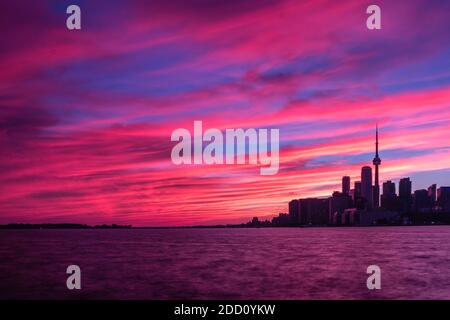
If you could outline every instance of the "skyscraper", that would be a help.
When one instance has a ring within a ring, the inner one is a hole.
[[[437,202],[441,210],[445,212],[450,212],[450,187],[448,186],[441,186],[437,191]]]
[[[428,190],[423,189],[414,191],[413,202],[413,207],[415,212],[430,212],[432,206],[431,199],[428,194]]]
[[[342,193],[348,195],[349,195],[350,191],[350,177],[348,176],[343,176],[342,181]]]
[[[408,177],[409,178],[404,178],[400,179],[399,186],[399,198],[401,203],[401,207],[402,211],[407,212],[411,210],[412,206],[412,184],[410,178]]]
[[[332,224],[335,219],[336,215],[341,216],[343,213],[345,209],[351,208],[353,203],[352,199],[349,194],[337,192],[334,192],[331,198],[329,198],[329,223]]]
[[[294,224],[298,224],[300,222],[299,219],[300,210],[299,205],[299,200],[295,199],[289,202],[289,214],[290,222]]]
[[[329,199],[309,198],[303,198],[299,199],[300,209],[300,224],[305,225],[311,224],[316,225],[324,225],[329,223]]]
[[[354,186],[354,194],[353,198],[354,200],[361,197],[361,182],[359,181],[355,181]]]
[[[376,209],[377,208],[379,207],[380,197],[379,174],[379,165],[381,164],[381,160],[378,153],[378,126],[376,126],[376,141],[375,143],[376,147],[376,151],[375,156],[373,160],[373,164],[375,168],[375,178],[373,192],[373,205]]]
[[[428,188],[428,195],[430,198],[433,206],[436,202],[437,194],[437,188],[436,184],[434,184],[429,187]]]
[[[391,196],[396,195],[396,192],[395,183],[394,183],[390,180],[389,180],[383,183],[383,195],[387,196]]]
[[[400,179],[399,186],[399,196],[402,198],[406,198],[411,197],[412,184],[410,178],[408,177],[406,178],[404,178]]]
[[[386,210],[393,211],[399,210],[398,209],[398,204],[396,192],[395,185],[396,184],[389,180],[383,183],[383,193],[381,196],[381,207]]]
[[[366,208],[370,210],[371,209],[373,208],[372,176],[372,168],[368,166],[363,166],[361,172],[361,195],[366,201]]]

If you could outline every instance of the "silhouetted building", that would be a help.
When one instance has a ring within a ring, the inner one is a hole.
[[[381,207],[385,210],[391,211],[395,211],[398,210],[398,199],[396,193],[395,183],[393,183],[393,182],[389,180],[383,183],[383,193],[381,196]]]
[[[364,197],[366,204],[366,209],[371,210],[373,207],[373,198],[372,177],[372,168],[368,166],[363,166],[361,172],[361,195],[363,199]]]
[[[289,218],[291,223],[295,225],[300,223],[299,216],[300,215],[299,200],[295,199],[296,200],[291,200],[289,203]]]
[[[288,214],[284,213],[280,213],[278,216],[273,218],[271,222],[273,226],[278,227],[282,227],[289,226],[290,224],[290,218]]]
[[[336,220],[337,224],[344,225],[352,225],[359,224],[360,222],[360,218],[361,212],[359,211],[355,208],[347,208],[349,209],[345,209],[343,213],[341,215],[341,219],[337,218]]]
[[[405,212],[409,212],[411,210],[412,206],[412,184],[410,178],[408,177],[409,178],[404,178],[400,179],[399,186],[399,197],[400,207],[401,211]]]
[[[376,151],[375,156],[373,160],[373,164],[375,168],[375,178],[373,190],[373,204],[374,208],[378,208],[380,203],[380,196],[379,175],[379,165],[381,164],[381,160],[378,153],[378,126],[376,126],[376,143],[375,141],[376,147]]]
[[[428,191],[424,189],[420,189],[422,190],[416,190],[414,193],[413,201],[414,207],[414,211],[417,212],[427,212],[431,211],[432,206],[430,197],[428,195]]]
[[[354,197],[355,193],[355,190],[354,189],[350,189],[350,190],[349,194],[352,199],[353,200],[355,196]]]
[[[309,224],[318,225],[324,225],[328,223],[329,205],[329,199],[309,198],[305,199],[300,199],[300,223],[303,225],[311,225]]]
[[[437,195],[437,188],[436,184],[434,184],[429,187],[428,188],[428,195],[429,197],[431,202],[433,207],[436,203]]]
[[[396,195],[396,190],[395,183],[390,180],[389,180],[383,183],[383,195],[388,196],[392,196]]]
[[[368,212],[362,212],[359,216],[359,225],[384,225],[401,224],[401,217],[399,213],[394,211],[375,210]]]
[[[253,219],[252,219],[250,224],[253,226],[258,226],[260,223],[259,219],[257,218],[259,217],[253,217]]]
[[[359,181],[355,181],[354,186],[354,198],[352,199],[356,200],[355,199],[360,197],[362,196],[361,189],[361,182]]]
[[[334,224],[338,223],[333,221],[337,220],[336,219],[336,217],[342,216],[342,215],[346,209],[351,208],[352,208],[353,202],[351,197],[347,194],[338,192],[334,192],[332,196],[329,200],[329,223]]]
[[[358,210],[362,210],[365,209],[366,205],[366,200],[362,197],[361,188],[361,183],[360,181],[356,181],[354,184],[353,200],[354,208],[355,206]]]
[[[350,177],[348,176],[344,176],[342,179],[342,193],[345,194],[349,195],[350,193]]]
[[[446,186],[447,187],[440,187],[437,191],[437,205],[439,206],[440,210],[447,212],[450,212],[450,187]]]

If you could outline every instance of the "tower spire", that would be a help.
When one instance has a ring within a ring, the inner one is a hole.
[[[374,191],[373,195],[374,199],[373,198],[374,206],[375,208],[379,207],[380,188],[379,185],[379,165],[381,164],[381,160],[379,156],[378,139],[378,124],[376,124],[376,143],[375,141],[376,149],[375,156],[373,160],[373,164],[375,167],[375,176]]]
[[[379,157],[378,152],[378,124],[376,124],[376,157]]]

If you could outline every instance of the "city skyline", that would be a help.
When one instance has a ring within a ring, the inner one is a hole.
[[[270,227],[319,226],[332,225],[336,226],[361,225],[397,225],[450,223],[450,186],[439,186],[432,184],[426,189],[412,190],[412,180],[408,177],[401,178],[398,185],[398,194],[396,190],[396,184],[390,180],[382,182],[383,192],[380,196],[379,187],[379,167],[381,163],[379,152],[379,138],[378,125],[376,125],[375,134],[375,156],[372,161],[375,171],[372,175],[372,167],[365,165],[361,168],[360,180],[354,180],[354,189],[351,188],[351,178],[346,175],[342,177],[341,190],[335,191],[325,197],[305,197],[301,195],[297,198],[290,200],[288,204],[288,213],[281,213],[270,220],[259,221],[259,217],[255,217],[246,225],[256,227]]]
[[[450,42],[449,3],[444,1],[381,1],[377,4],[382,8],[382,29],[367,30],[367,5],[358,0],[305,2],[292,0],[242,1],[154,1],[148,2],[74,1],[83,11],[81,30],[66,30],[66,5],[52,0],[44,3],[22,0],[0,4],[2,50],[0,56],[0,223],[51,223],[114,224],[140,226],[207,225],[245,222],[255,216],[272,216],[286,210],[286,204],[296,196],[311,197],[325,196],[340,188],[342,176],[348,175],[352,182],[359,179],[362,166],[373,165],[373,130],[378,123],[380,133],[380,190],[384,181],[410,177],[413,189],[424,189],[433,184],[450,185]],[[280,161],[278,174],[269,177],[260,175],[260,167],[253,165],[176,166],[172,163],[170,153],[175,143],[169,140],[174,129],[191,127],[195,120],[201,120],[206,128],[272,128],[280,131]]]

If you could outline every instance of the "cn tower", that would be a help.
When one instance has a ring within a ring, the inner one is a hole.
[[[375,167],[375,177],[373,195],[373,200],[374,208],[379,208],[380,195],[379,176],[379,165],[381,164],[381,160],[378,153],[378,125],[376,125],[376,141],[375,143],[376,147],[376,151],[375,156],[373,160],[373,164]]]

